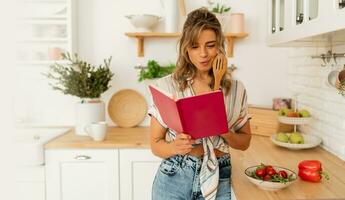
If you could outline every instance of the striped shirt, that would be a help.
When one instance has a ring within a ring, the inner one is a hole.
[[[219,180],[219,170],[217,158],[214,152],[214,148],[226,153],[230,153],[228,151],[229,147],[222,137],[218,136],[212,136],[196,140],[196,144],[202,144],[204,149],[203,163],[202,163],[200,175],[200,183],[203,196],[206,200],[211,200],[216,198],[217,189]],[[241,82],[237,80],[231,80],[231,88],[229,94],[224,96],[224,100],[226,109],[227,119],[229,130],[235,132],[242,128],[249,119],[246,90]],[[178,85],[171,75],[158,79],[155,83],[156,86],[165,91],[171,94],[175,94],[177,98],[181,98],[195,95],[192,86],[192,81],[188,81],[188,87],[183,91],[179,91]],[[167,129],[165,140],[169,142],[174,140],[176,136],[176,132],[168,127],[167,126],[162,119],[155,105],[153,103],[149,109],[148,113],[151,117],[155,117],[162,126]]]

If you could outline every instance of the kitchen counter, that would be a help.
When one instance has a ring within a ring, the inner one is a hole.
[[[293,199],[345,199],[345,162],[330,153],[319,147],[311,149],[299,150],[291,150],[274,145],[270,140],[269,137],[253,135],[250,147],[246,151],[242,151],[231,149],[232,169],[232,186],[238,200],[247,200],[251,199],[262,200]],[[321,183],[315,183],[303,181],[299,179],[294,183],[282,190],[274,191],[265,191],[260,189],[255,185],[249,182],[244,173],[245,169],[250,166],[257,165],[261,163],[285,167],[298,173],[298,163],[303,160],[310,160],[315,159],[321,161],[323,170],[327,172],[330,177],[329,181],[322,179]]]
[[[279,147],[273,144],[267,136],[263,136],[253,135],[250,147],[245,151],[230,149],[232,162],[232,186],[238,200],[249,200],[253,199],[260,200],[297,199],[345,199],[345,162],[330,153],[319,147],[305,150],[291,150]],[[245,176],[244,171],[247,167],[261,163],[280,166],[291,169],[297,173],[298,171],[297,165],[301,160],[316,159],[321,161],[323,165],[323,169],[330,175],[330,181],[324,180],[320,183],[316,183],[306,182],[299,179],[294,183],[285,189],[276,191],[265,191],[260,189],[249,181]],[[96,142],[87,136],[79,136],[75,135],[73,129],[65,134],[51,141],[45,145],[45,149],[68,148],[149,148],[149,127],[123,128],[109,127],[106,139],[101,142]]]
[[[108,127],[108,131],[106,137],[104,141],[96,142],[98,141],[93,141],[91,137],[87,136],[80,136],[75,134],[74,129],[72,129],[65,134],[47,143],[45,146],[46,149],[55,148],[150,148],[150,142],[149,127],[122,128],[116,127]]]

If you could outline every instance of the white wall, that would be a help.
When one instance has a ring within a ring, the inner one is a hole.
[[[136,31],[124,15],[138,13],[145,13],[163,15],[164,13],[159,0],[79,0],[77,8],[77,51],[82,58],[96,65],[102,62],[105,57],[113,56],[112,69],[115,75],[111,83],[111,89],[103,94],[103,99],[107,103],[113,93],[121,89],[128,88],[134,89],[140,92],[149,100],[145,86],[137,81],[138,71],[133,67],[139,63],[146,64],[148,60],[153,59],[164,65],[176,61],[177,56],[177,39],[157,38],[145,39],[145,57],[137,57],[137,40],[128,37],[123,33]],[[234,77],[243,81],[248,91],[248,99],[250,104],[271,107],[273,97],[287,97],[287,49],[281,48],[270,48],[265,45],[267,25],[267,2],[252,0],[226,0],[222,1],[231,6],[233,12],[245,12],[246,24],[246,30],[250,35],[246,38],[235,41],[234,57],[229,59],[229,63],[233,63],[239,68],[234,73]],[[75,116],[74,105],[77,99],[62,95],[55,91],[53,92],[47,84],[41,78],[38,82],[37,77],[25,80],[19,88],[20,97],[24,96],[25,101],[18,97],[16,117],[32,118],[36,121],[44,121],[53,125],[73,125]],[[186,0],[186,8],[187,12],[207,4],[205,0]],[[43,71],[38,67],[22,70],[18,73],[26,76],[29,70]],[[164,31],[164,21],[163,19],[154,31]],[[20,92],[20,88],[26,88],[26,93]],[[148,118],[141,124],[148,125]],[[180,18],[181,26],[184,18]],[[37,71],[36,76],[42,76]]]
[[[345,65],[345,58],[337,59],[339,65],[332,66],[332,62],[325,67],[321,67],[322,59],[311,59],[310,55],[319,55],[328,51],[328,48],[291,48],[289,54],[289,68],[288,76],[289,82],[289,91],[291,95],[297,94],[297,107],[301,109],[306,108],[311,112],[314,119],[310,125],[299,126],[301,131],[310,134],[316,135],[322,138],[322,146],[342,159],[345,160],[345,148],[344,144],[345,136],[345,97],[341,96],[336,89],[326,86],[325,81],[327,81],[328,74],[331,70],[340,69]],[[345,45],[333,47],[333,52],[340,53],[345,53]]]
[[[81,57],[96,63],[101,61],[105,57],[112,55],[113,59],[112,69],[115,74],[111,89],[104,94],[104,99],[108,100],[113,93],[124,88],[130,88],[138,90],[148,98],[146,91],[143,84],[137,82],[137,77],[138,71],[133,68],[138,63],[146,64],[149,59],[156,59],[159,63],[166,64],[170,62],[175,62],[177,55],[176,39],[145,39],[145,57],[136,57],[136,40],[128,37],[123,34],[126,32],[136,31],[124,16],[128,14],[139,12],[145,13],[162,14],[159,0],[144,0],[140,1],[136,0],[119,1],[105,0],[101,1],[91,0],[87,1],[79,1],[78,12],[78,28],[79,33],[78,41],[79,45],[78,47]],[[232,7],[232,12],[241,12],[245,13],[246,23],[246,30],[250,35],[246,38],[235,42],[234,57],[229,59],[229,63],[233,63],[239,68],[233,76],[243,81],[248,90],[249,102],[251,104],[266,106],[271,106],[273,97],[287,96],[287,49],[279,48],[270,48],[265,45],[266,32],[267,26],[267,6],[266,1],[261,1],[249,0],[245,1],[235,0],[223,1]],[[186,6],[187,12],[206,4],[206,1],[198,1],[186,0]],[[162,21],[154,31],[164,31],[164,21]],[[136,4],[135,8],[132,7]]]

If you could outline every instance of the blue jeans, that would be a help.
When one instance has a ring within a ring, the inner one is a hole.
[[[182,156],[183,155],[178,155],[166,159],[162,161],[158,170],[155,177],[152,190],[152,200],[204,200],[201,192],[199,176],[202,162],[200,158],[188,155]],[[218,158],[219,168],[219,182],[216,200],[231,200],[231,186],[230,188],[231,180],[231,166],[230,157],[228,153],[222,157]]]

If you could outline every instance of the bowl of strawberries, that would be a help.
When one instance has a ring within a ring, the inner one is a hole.
[[[277,190],[285,188],[297,180],[297,174],[291,170],[281,167],[269,165],[261,164],[262,165],[257,165],[249,167],[245,170],[245,174],[249,181],[256,185],[260,188],[266,190]]]

